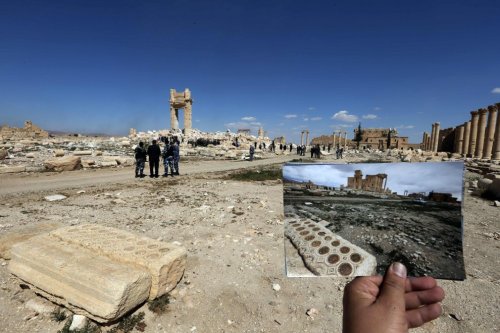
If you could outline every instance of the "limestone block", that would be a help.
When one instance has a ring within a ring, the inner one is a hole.
[[[22,229],[11,232],[4,235],[0,238],[0,257],[4,259],[11,260],[10,250],[13,245],[27,240],[37,235],[49,232],[62,226],[58,223],[36,223]]]
[[[103,152],[102,154],[102,151],[97,150],[96,152],[95,150],[95,156],[102,156]]]
[[[285,236],[289,238],[293,245],[297,248],[299,253],[302,257],[307,268],[312,271],[315,275],[326,276],[365,276],[375,274],[377,264],[375,256],[335,234],[324,226],[311,220],[292,219],[287,220],[285,228]]]
[[[63,157],[65,155],[64,150],[60,149],[58,149],[54,151],[54,156],[57,157]]]
[[[74,151],[73,154],[75,156],[87,156],[92,155],[92,151],[90,150],[84,150],[80,151]]]
[[[129,147],[131,144],[131,142],[127,140],[125,140],[121,142],[121,145],[124,147]]]
[[[47,234],[34,237],[27,241],[14,245],[11,250],[12,259],[8,267],[11,273],[33,286],[35,290],[53,302],[64,305],[75,313],[87,316],[98,322],[108,322],[117,319],[146,300],[149,294],[151,279],[147,271],[138,267],[116,262],[104,256],[99,256],[94,252],[78,246],[67,243]]]
[[[479,179],[478,183],[478,187],[483,190],[486,190],[493,182],[493,180],[491,179],[485,178],[481,178],[483,179]]]
[[[70,331],[79,330],[83,330],[87,324],[88,322],[88,318],[84,316],[80,315],[73,315],[72,322],[69,329]]]
[[[35,157],[34,153],[28,153],[28,155],[27,153],[25,157],[28,158],[35,158]]]
[[[149,299],[152,300],[168,292],[174,288],[182,277],[185,268],[186,254],[186,250],[182,247],[167,243],[158,241],[145,237],[141,237],[129,232],[93,224],[85,224],[55,230],[50,233],[52,236],[79,246],[83,247],[101,255],[107,256],[115,261],[142,267],[150,272],[152,279],[152,284]]]
[[[0,167],[0,174],[9,173],[14,173],[25,172],[26,170],[26,166],[10,166],[6,167]]]
[[[54,171],[70,171],[78,169],[81,167],[81,158],[76,156],[63,156],[65,157],[60,157],[48,160],[45,161],[44,164],[47,170]]]
[[[118,165],[116,161],[102,161],[100,164],[100,166],[105,167],[114,167]]]

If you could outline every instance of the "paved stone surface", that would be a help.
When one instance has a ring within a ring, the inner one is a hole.
[[[150,274],[152,278],[152,284],[149,299],[154,299],[164,294],[173,289],[181,278],[184,272],[186,259],[186,250],[182,247],[144,237],[139,237],[132,233],[96,224],[85,224],[83,225],[62,228],[52,231],[50,235],[61,240],[77,245],[109,258],[116,262],[119,262],[136,266],[146,269]]]
[[[10,272],[32,286],[36,290],[51,301],[64,305],[76,313],[84,315],[100,322],[108,322],[116,319],[146,300],[148,297],[151,285],[151,278],[149,273],[143,268],[116,262],[105,256],[99,256],[94,252],[76,245],[65,242],[47,234],[43,234],[32,238],[27,241],[14,245],[11,250],[12,259],[9,265]]]
[[[324,226],[311,220],[304,220],[291,218],[286,220],[285,234],[291,241],[298,250],[303,259],[306,266],[316,275],[333,276],[364,276],[376,274],[376,258],[364,250],[335,234]]]

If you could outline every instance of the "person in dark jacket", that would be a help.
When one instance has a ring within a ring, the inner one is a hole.
[[[152,140],[152,145],[148,147],[147,154],[149,158],[150,175],[151,179],[153,177],[159,177],[158,171],[159,169],[159,160],[161,153],[161,151],[158,145],[156,140]],[[153,167],[154,169],[154,174],[153,171]]]
[[[179,163],[180,157],[179,144],[180,144],[178,140],[176,140],[173,145],[173,167],[175,170],[175,172],[174,173],[172,169],[172,175],[179,175]]]
[[[139,141],[139,145],[134,149],[136,164],[135,173],[135,177],[139,177],[143,178],[144,176],[144,172],[143,174],[147,153],[146,155],[146,151],[144,148],[144,143]]]

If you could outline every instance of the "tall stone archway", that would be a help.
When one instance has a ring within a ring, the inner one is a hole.
[[[186,88],[183,92],[178,92],[174,89],[170,89],[170,112],[171,130],[179,130],[179,109],[184,109],[184,134],[188,134],[192,128],[192,106],[193,102],[190,90]]]

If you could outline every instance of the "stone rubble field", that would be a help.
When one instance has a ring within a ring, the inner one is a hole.
[[[185,162],[186,169],[193,163],[193,172],[176,178],[139,180],[132,178],[133,167],[125,166],[127,177],[116,182],[90,184],[87,178],[107,175],[106,170],[78,171],[74,177],[77,181],[66,187],[59,185],[51,190],[49,184],[38,190],[0,194],[0,332],[57,332],[63,329],[64,321],[58,322],[52,318],[58,306],[35,294],[34,290],[9,273],[10,249],[13,244],[43,231],[47,232],[58,228],[91,224],[114,228],[183,247],[187,250],[186,270],[178,285],[168,295],[169,303],[163,311],[153,312],[147,302],[133,310],[132,314],[145,313],[135,331],[152,332],[341,332],[342,294],[347,278],[289,278],[285,277],[283,194],[281,179],[245,181],[236,180],[230,176],[240,171],[225,171],[226,163],[242,163],[240,168],[249,168],[251,163],[214,160],[201,163]],[[467,172],[464,205],[464,251],[466,281],[439,281],[446,293],[442,317],[412,332],[499,332],[498,308],[500,301],[499,222],[500,210],[492,201],[476,196],[482,177],[477,173]],[[401,160],[402,156],[389,156],[385,153],[348,153],[346,161]],[[8,178],[9,184],[43,180],[34,174],[25,172],[17,175],[0,175],[0,188]],[[471,161],[475,172],[495,172],[496,165],[483,165],[481,161]],[[100,326],[101,332],[119,331],[116,323]],[[44,197],[57,194],[64,195],[59,200],[49,201]],[[330,155],[321,161],[334,161]],[[432,156],[440,160],[450,157]],[[263,165],[250,170],[259,171]],[[75,315],[76,320],[86,320]],[[298,157],[292,153],[289,159]],[[268,163],[277,162],[270,158]]]

